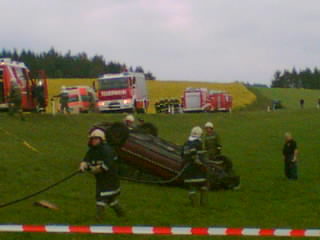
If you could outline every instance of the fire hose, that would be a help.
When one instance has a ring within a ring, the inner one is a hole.
[[[82,172],[80,170],[76,170],[69,175],[58,181],[38,191],[18,199],[10,201],[6,203],[0,205],[0,208],[9,207],[7,206],[13,205],[22,201],[27,200],[40,194],[45,192],[70,179]],[[140,180],[128,177],[121,177],[122,180],[132,181],[133,182],[151,184],[168,184],[173,182],[179,178],[190,164],[186,164],[182,170],[176,175],[170,179],[161,181],[154,181]]]
[[[68,180],[74,177],[75,176],[81,172],[78,170],[76,171],[75,171],[69,175],[58,181],[38,191],[23,197],[6,203],[0,205],[0,208],[3,208],[20,202],[31,198],[42,193],[47,191]]]

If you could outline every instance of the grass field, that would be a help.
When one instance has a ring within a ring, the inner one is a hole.
[[[220,114],[144,115],[145,120],[152,122],[158,126],[161,137],[181,145],[187,137],[191,126],[202,125],[209,120],[214,122],[217,130],[221,135],[224,152],[233,160],[235,168],[242,180],[242,188],[238,191],[222,191],[210,193],[210,203],[208,208],[190,208],[187,196],[187,192],[184,188],[147,185],[122,182],[121,202],[129,215],[126,219],[117,219],[112,212],[107,212],[105,224],[120,225],[158,225],[162,226],[177,225],[237,227],[287,228],[319,228],[319,208],[320,194],[319,175],[320,167],[319,162],[320,150],[318,146],[320,133],[319,110],[287,110],[275,112],[239,112]],[[88,128],[96,122],[121,120],[124,115],[88,114],[72,116],[28,115],[25,122],[10,118],[5,114],[0,114],[1,128],[11,132],[19,138],[6,135],[2,130],[0,134],[0,204],[31,193],[64,177],[76,169],[86,150]],[[33,224],[74,224],[78,225],[97,224],[94,218],[94,182],[91,175],[84,175],[76,177],[60,186],[35,198],[7,208],[0,209],[0,223]],[[281,154],[284,131],[292,131],[301,152],[299,167],[300,179],[296,182],[290,182],[283,177],[283,164]],[[0,233],[0,239],[74,239],[172,239],[187,239],[184,237],[118,236],[60,235],[17,233]],[[45,199],[58,205],[61,210],[55,211],[34,207],[32,202]],[[22,138],[41,152],[34,152],[22,144]],[[206,239],[206,237],[187,237],[191,239]],[[240,239],[236,237],[229,237],[225,239]]]
[[[150,103],[150,106],[148,110],[149,113],[155,113],[154,104],[158,100],[165,98],[176,98],[180,99],[182,95],[185,88],[190,87],[204,88],[220,90],[226,91],[233,96],[233,105],[234,109],[243,108],[248,105],[255,101],[255,95],[250,92],[246,87],[239,83],[214,83],[192,82],[185,82],[163,81],[147,81],[147,85]],[[95,79],[49,79],[49,99],[53,96],[58,94],[62,85],[66,86],[83,85],[92,86]],[[50,112],[50,105],[49,110]]]
[[[300,109],[300,99],[304,99],[305,101],[304,108],[309,109],[315,109],[317,104],[317,102],[320,97],[320,90],[297,89],[293,89],[273,88],[258,88],[255,90],[257,90],[263,95],[268,98],[272,100],[273,99],[281,100],[282,104],[288,109]]]

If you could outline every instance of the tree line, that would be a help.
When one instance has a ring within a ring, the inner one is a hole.
[[[0,58],[11,58],[12,60],[24,62],[30,70],[32,75],[36,74],[36,71],[40,70],[44,70],[49,78],[96,78],[102,74],[111,73],[118,73],[127,70],[137,72],[141,72],[145,74],[147,80],[154,80],[157,78],[149,71],[145,73],[143,68],[140,65],[135,68],[131,67],[127,68],[126,64],[121,64],[121,63],[112,61],[106,62],[102,55],[97,55],[90,57],[84,52],[73,55],[70,50],[64,54],[57,52],[53,47],[46,52],[36,53],[34,51],[28,50],[17,51],[16,49],[10,50],[3,49],[0,53]]]
[[[307,68],[298,72],[294,67],[291,71],[289,70],[279,71],[279,70],[275,72],[273,77],[271,87],[276,88],[297,88],[316,89],[320,89],[320,71],[317,67],[312,70],[309,68]]]

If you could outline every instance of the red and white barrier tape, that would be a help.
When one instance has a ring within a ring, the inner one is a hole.
[[[270,236],[277,237],[320,237],[320,229],[271,229],[249,228],[229,228],[211,227],[207,228],[185,227],[163,227],[141,226],[115,226],[103,225],[81,226],[59,225],[27,225],[5,224],[0,225],[0,232],[27,232],[66,233],[74,233],[97,234],[120,234],[143,235],[197,235],[220,236],[257,236],[266,237]]]

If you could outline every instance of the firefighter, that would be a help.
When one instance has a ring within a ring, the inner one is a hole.
[[[105,208],[107,205],[113,209],[118,217],[124,216],[124,212],[119,203],[117,198],[120,193],[120,182],[118,174],[118,168],[117,157],[114,151],[111,147],[106,141],[105,134],[103,130],[99,129],[94,129],[89,135],[89,149],[86,154],[84,158],[80,164],[80,172],[88,171],[94,175],[96,180],[96,216],[97,220],[103,220],[105,211]]]
[[[195,126],[197,127],[192,128],[190,136],[183,146],[181,155],[184,161],[187,165],[184,173],[184,183],[188,186],[189,190],[189,198],[193,207],[197,206],[197,195],[196,197],[197,192],[200,192],[200,204],[203,206],[207,205],[208,199],[208,192],[209,188],[208,184],[207,175],[203,161],[204,159],[202,148],[202,143],[201,138],[203,131],[199,126]]]
[[[164,113],[168,113],[169,111],[169,100],[168,99],[164,99],[163,110]]]
[[[174,99],[174,109],[175,113],[179,113],[180,111],[180,104],[178,99],[176,99],[178,98]]]
[[[125,125],[127,126],[130,131],[134,130],[136,127],[135,123],[135,119],[133,115],[130,114],[126,116],[124,120]]]
[[[285,175],[288,179],[292,180],[296,180],[298,179],[297,168],[297,160],[298,150],[296,142],[293,138],[291,134],[292,133],[287,132],[286,134],[285,132],[285,143],[283,147],[283,151],[282,151],[284,159],[285,167]]]
[[[33,93],[32,93],[34,98],[35,98],[37,105],[37,110],[38,112],[42,112],[45,111],[45,102],[44,89],[43,82],[40,80],[37,84],[33,86]]]
[[[158,100],[155,104],[155,109],[156,113],[160,113],[161,112],[160,103]]]
[[[8,98],[8,107],[9,115],[12,116],[16,113],[18,112],[20,116],[21,120],[25,120],[23,113],[22,106],[22,99],[21,90],[17,84],[16,83],[12,83],[10,91]]]
[[[68,104],[69,100],[68,91],[67,93],[66,88],[67,87],[63,86],[62,85],[61,90],[60,94],[59,94],[53,97],[56,97],[60,98],[60,112],[64,114],[65,112],[66,111],[69,115],[70,111]]]
[[[165,103],[163,99],[161,99],[159,103],[159,111],[160,113],[164,113],[165,109]]]
[[[212,122],[207,122],[204,126],[205,130],[204,141],[204,147],[207,152],[209,161],[210,160],[213,160],[220,154],[221,150],[222,146],[221,148],[220,140],[219,136],[214,129],[214,126]]]

